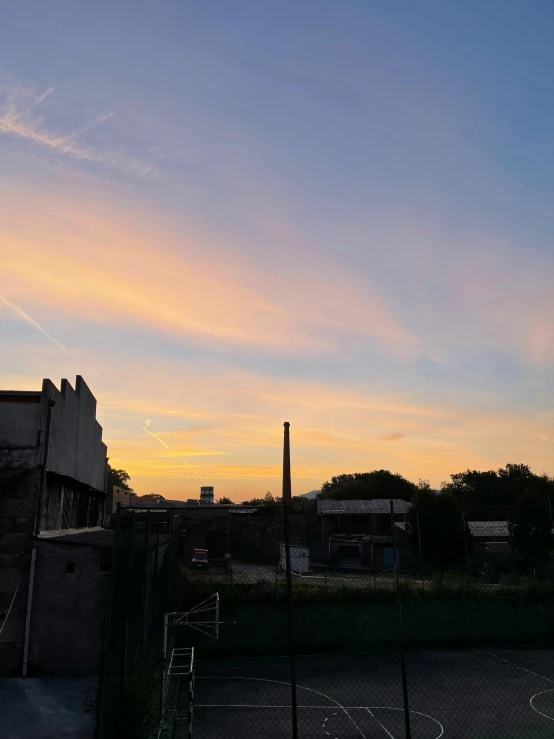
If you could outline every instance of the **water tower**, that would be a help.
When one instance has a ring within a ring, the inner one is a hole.
[[[214,486],[202,486],[200,490],[200,505],[214,505]]]

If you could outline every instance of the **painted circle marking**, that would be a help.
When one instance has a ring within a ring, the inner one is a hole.
[[[549,720],[554,721],[554,716],[551,716],[539,710],[534,704],[535,699],[539,697],[548,693],[553,693],[554,689],[547,689],[549,690],[542,691],[532,696],[529,702],[531,707],[535,712]]]

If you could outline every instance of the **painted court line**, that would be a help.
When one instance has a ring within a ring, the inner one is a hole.
[[[309,691],[315,694],[323,697],[330,701],[340,708],[356,729],[362,738],[363,739],[368,739],[358,725],[350,715],[347,709],[337,701],[331,697],[319,691],[305,686],[297,685],[297,688]],[[279,681],[261,678],[234,676],[215,676],[211,677],[206,676],[202,677],[197,677],[197,679],[223,679],[232,680],[230,679],[257,681],[283,685],[290,687],[290,683],[283,681]]]
[[[266,709],[291,709],[291,704],[195,704],[195,708],[227,708]],[[368,711],[392,739],[396,739],[390,733],[376,718],[371,712],[373,710],[389,710],[403,712],[405,709],[388,706],[343,706],[339,704],[341,708],[352,722],[357,726],[353,720],[346,712],[355,710]],[[410,710],[410,714],[416,714],[428,719],[437,725],[440,730],[435,739],[441,739],[444,733],[444,727],[440,721],[428,714],[418,711]],[[329,709],[329,705],[315,705],[298,705],[297,709],[313,709],[322,710]],[[323,724],[324,729],[326,724],[328,717]],[[339,715],[335,711],[332,716]],[[303,689],[312,690],[309,687]],[[537,697],[540,693],[533,697]]]
[[[386,733],[388,735],[390,739],[395,739],[394,737],[382,723],[376,718],[374,713],[369,709],[371,708],[366,708],[367,711],[377,723]]]
[[[518,664],[486,650],[480,650],[485,653],[498,659],[508,664],[518,668],[528,673],[545,680],[551,683],[554,683],[554,680],[545,676],[528,669]]]
[[[545,712],[540,711],[536,708],[534,704],[534,700],[540,696],[545,694],[554,692],[554,689],[547,689],[549,690],[539,692],[532,696],[529,702],[531,708],[537,713],[550,721],[554,721],[554,717],[544,713]]]

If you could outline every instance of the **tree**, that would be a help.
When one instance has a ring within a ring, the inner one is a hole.
[[[165,500],[165,497],[159,494],[150,493],[145,495],[141,498],[142,500],[161,501]]]
[[[267,507],[279,505],[281,502],[281,498],[276,498],[268,491],[263,498],[254,498],[242,502],[242,505],[255,506],[259,507],[262,506],[267,506]]]
[[[107,487],[109,492],[115,486],[130,490],[128,483],[130,479],[130,475],[126,471],[122,469],[114,469],[108,462]]]
[[[470,546],[470,531],[455,496],[449,492],[436,492],[432,490],[426,481],[421,481],[412,503],[412,509],[410,513],[410,530],[414,543],[414,548],[419,549],[421,535],[421,551],[423,556],[443,565],[449,565],[463,561]]]
[[[550,513],[545,503],[538,494],[531,489],[527,489],[517,500],[517,506],[510,511],[510,529],[514,546],[523,556],[532,561],[546,561],[554,545]]]
[[[471,518],[481,518],[492,520],[500,515],[504,519],[504,514],[496,513],[493,509],[494,505],[502,508],[502,491],[500,487],[497,472],[493,470],[489,471],[468,470],[464,472],[452,474],[450,483],[443,483],[442,488],[443,493],[448,493],[454,496],[460,506],[467,511],[473,508],[483,508],[488,506],[491,510],[471,511]]]
[[[217,502],[218,505],[228,505],[233,504],[233,502],[230,498],[226,497],[221,497],[223,498],[218,499]]]
[[[506,508],[516,505],[516,500],[528,490],[532,490],[544,500],[548,497],[554,500],[554,480],[546,475],[538,475],[532,472],[527,465],[509,463],[502,469],[485,471],[469,470],[464,472],[451,475],[451,482],[443,484],[442,489],[453,494],[462,508],[467,511],[469,518],[475,520],[484,520],[505,519],[506,513]]]
[[[381,499],[399,499],[410,501],[417,490],[417,486],[398,473],[392,473],[387,470],[375,470],[371,472],[339,475],[324,483],[317,497],[321,499],[351,500],[356,499],[364,500]]]

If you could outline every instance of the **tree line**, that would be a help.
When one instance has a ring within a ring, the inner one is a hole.
[[[554,479],[545,474],[535,474],[527,465],[509,463],[505,467],[488,471],[468,470],[450,475],[450,481],[442,483],[440,490],[433,490],[425,479],[416,484],[399,474],[386,470],[340,475],[323,484],[319,498],[336,500],[394,498],[410,502],[409,528],[415,543],[424,556],[447,563],[469,556],[472,543],[468,523],[472,521],[506,521],[514,548],[529,560],[538,561],[547,559],[554,546],[552,512],[554,505]]]

